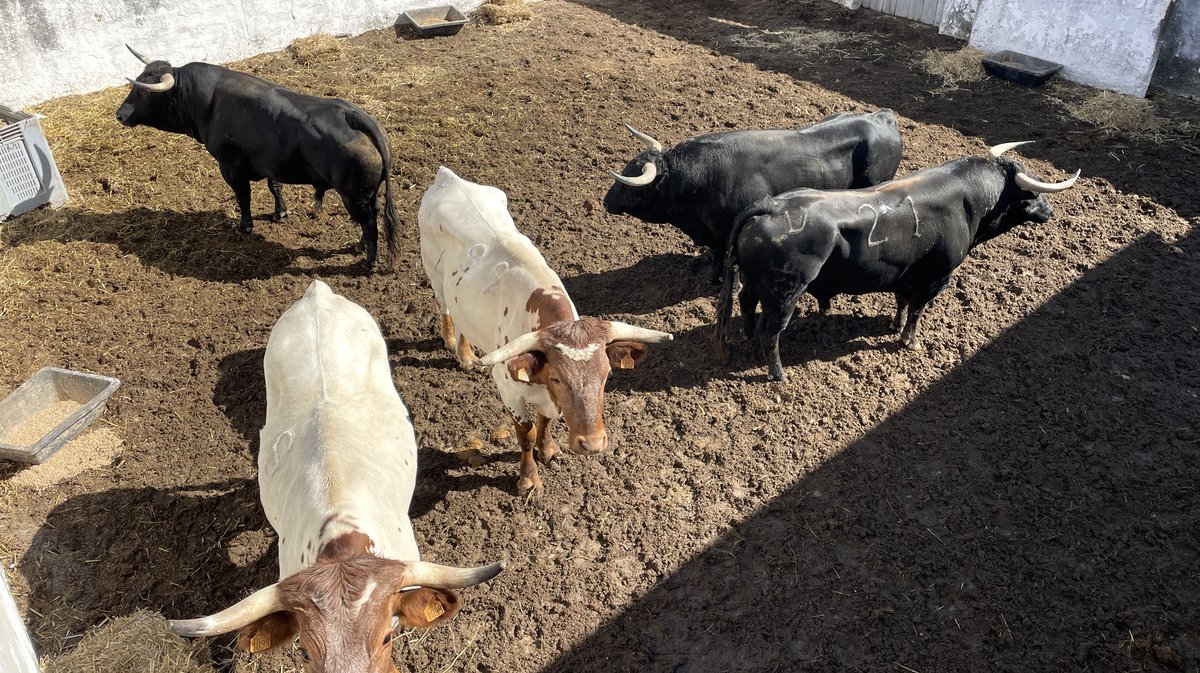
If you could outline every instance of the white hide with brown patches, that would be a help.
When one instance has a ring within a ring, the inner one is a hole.
[[[419,553],[408,513],[417,471],[417,446],[409,413],[393,385],[384,339],[368,311],[333,292],[320,280],[311,283],[304,296],[283,314],[271,332],[264,361],[268,415],[260,436],[259,482],[264,513],[279,536],[280,579],[285,578],[312,564],[324,544],[344,533],[356,531],[367,535],[374,544],[370,551],[380,557],[398,560],[419,560]]]
[[[569,307],[571,321],[580,318],[564,289],[561,280],[529,239],[518,231],[508,211],[506,194],[497,188],[468,182],[443,166],[423,198],[418,215],[422,259],[440,309],[452,317],[455,328],[479,349],[489,353],[521,335],[539,329],[539,315],[526,309],[530,297],[540,290],[549,299],[562,301]],[[503,361],[492,367],[492,374],[505,406],[521,421],[531,420],[530,407],[548,418],[558,418],[559,411],[543,385],[527,385],[511,379]]]

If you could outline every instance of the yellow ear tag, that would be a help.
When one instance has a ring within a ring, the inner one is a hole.
[[[256,631],[250,642],[250,652],[253,653],[269,649],[271,644],[271,636],[266,630]]]
[[[435,600],[426,604],[423,611],[426,622],[432,622],[445,613],[445,610],[439,602]]]
[[[635,362],[631,356],[627,352],[620,361],[619,364],[619,368],[624,369],[629,369],[634,368]]]
[[[516,376],[517,380],[523,382],[529,382],[529,375],[525,369],[518,369]]]

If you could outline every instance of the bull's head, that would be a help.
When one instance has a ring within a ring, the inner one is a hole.
[[[616,180],[607,193],[604,199],[606,210],[613,214],[630,214],[644,220],[666,222],[666,214],[657,212],[662,209],[662,200],[653,186],[656,181],[661,183],[666,173],[663,157],[663,147],[658,141],[626,124],[627,129],[646,146],[645,150],[626,165],[622,173],[610,172]]]
[[[238,630],[237,648],[253,653],[291,643],[300,634],[299,652],[309,673],[396,673],[391,654],[394,632],[397,626],[427,628],[449,620],[458,612],[461,602],[456,590],[489,580],[503,570],[504,562],[472,569],[461,569],[417,561],[400,562],[368,555],[340,562],[319,562],[257,592],[221,612],[198,619],[169,621],[169,630],[183,636],[211,636]]]
[[[1060,182],[1047,183],[1030,176],[1021,162],[1001,155],[1009,150],[1033,141],[1022,141],[999,144],[989,149],[989,156],[996,161],[1005,174],[1004,194],[1000,198],[1000,207],[1004,209],[991,223],[987,237],[995,236],[1026,222],[1041,224],[1048,222],[1054,211],[1045,195],[1066,190],[1074,185],[1081,172],[1077,170],[1073,176]]]
[[[169,97],[162,94],[171,90],[175,84],[174,70],[168,62],[160,60],[151,60],[126,45],[130,52],[147,66],[137,79],[128,79],[133,88],[116,113],[117,121],[128,127],[133,127],[143,123],[160,129],[169,117]]]
[[[613,368],[632,369],[647,356],[647,344],[670,341],[674,337],[667,333],[637,327],[621,322],[584,317],[572,322],[562,322],[525,334],[482,358],[478,363],[484,367],[504,363],[512,380],[527,384],[544,386],[565,420],[569,435],[569,449],[576,454],[593,454],[606,450],[608,442],[603,420],[603,394],[606,381]]]

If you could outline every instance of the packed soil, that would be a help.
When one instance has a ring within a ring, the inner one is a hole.
[[[39,107],[73,201],[64,210],[34,212],[3,224],[0,248],[0,389],[11,390],[45,364],[118,376],[123,382],[103,418],[124,443],[118,458],[37,491],[2,473],[0,552],[36,644],[50,656],[69,649],[89,626],[144,609],[184,618],[216,611],[276,579],[275,538],[257,501],[256,454],[265,411],[262,353],[274,321],[316,277],[371,311],[387,337],[397,388],[415,416],[421,465],[411,513],[425,559],[463,565],[508,559],[508,571],[464,595],[464,610],[450,625],[403,638],[394,653],[401,671],[538,671],[1159,671],[1200,669],[1200,267],[1195,104],[1163,96],[1152,103],[1173,130],[1149,136],[1100,129],[1070,117],[1066,106],[1093,93],[1063,82],[1032,90],[992,78],[948,88],[919,66],[926,51],[962,48],[930,27],[821,0],[548,2],[532,4],[533,20],[496,26],[471,24],[455,37],[423,40],[389,29],[350,38],[321,61],[301,65],[284,51],[234,65],[312,94],[344,97],[366,107],[388,130],[403,243],[394,268],[367,273],[350,247],[359,236],[335,198],[318,218],[307,214],[308,189],[288,187],[293,217],[275,224],[266,186],[255,186],[255,233],[237,234],[234,201],[212,158],[195,141],[146,128],[124,129],[111,118],[125,89],[52,101]],[[730,365],[717,365],[709,341],[715,295],[699,252],[672,227],[608,215],[599,204],[611,178],[641,147],[621,126],[625,121],[668,144],[708,131],[806,125],[832,113],[880,108],[900,114],[905,173],[1016,140],[1039,141],[1019,149],[1032,173],[1051,181],[1083,169],[1076,188],[1050,197],[1056,213],[1048,225],[1024,227],[976,249],[924,316],[924,352],[900,350],[890,329],[891,296],[840,297],[826,318],[806,299],[782,346],[790,382],[770,383],[757,348],[736,341]],[[415,212],[439,165],[506,191],[513,216],[563,278],[580,311],[675,333],[635,370],[613,373],[604,410],[614,451],[596,458],[563,455],[543,470],[545,493],[538,499],[515,494],[517,453],[491,380],[459,369],[437,336],[437,315],[419,259]],[[278,671],[299,666],[293,649],[236,659],[225,636],[207,648],[219,669]]]

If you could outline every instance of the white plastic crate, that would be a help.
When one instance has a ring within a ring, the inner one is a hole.
[[[0,221],[48,203],[57,208],[65,203],[68,197],[48,143],[38,121],[42,116],[12,110],[0,104]]]

